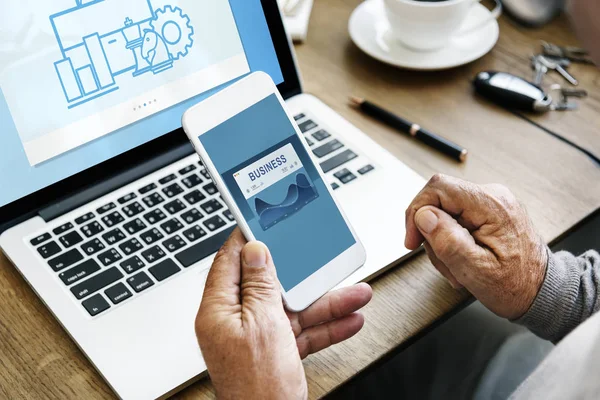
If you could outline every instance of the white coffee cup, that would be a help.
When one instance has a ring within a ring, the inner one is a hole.
[[[470,33],[486,25],[493,19],[498,18],[503,10],[499,0],[495,0],[497,5],[487,18],[472,26],[463,27],[464,22],[472,7],[481,0],[449,0],[432,2],[409,0],[383,0],[385,5],[385,13],[389,23],[391,37],[401,42],[406,46],[413,49],[423,51],[433,51],[444,47],[453,36]]]

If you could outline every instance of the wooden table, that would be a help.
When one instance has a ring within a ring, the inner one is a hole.
[[[361,0],[316,0],[308,42],[296,48],[307,91],[316,95],[425,177],[440,171],[481,183],[498,182],[508,185],[527,207],[540,233],[549,242],[600,206],[600,170],[583,155],[553,138],[537,127],[473,95],[470,81],[477,72],[488,69],[516,72],[530,78],[528,58],[536,48],[539,39],[565,44],[576,44],[564,17],[541,30],[524,30],[501,18],[501,38],[495,49],[481,60],[457,69],[433,73],[403,71],[380,63],[363,54],[350,41],[347,31],[348,16]],[[0,255],[0,398],[112,398],[114,394],[9,262]],[[425,257],[421,255],[373,281],[374,298],[364,312],[367,322],[361,333],[353,339],[308,358],[305,363],[311,399],[323,396],[447,315],[469,299],[467,292],[455,292],[437,273]],[[367,97],[432,130],[468,147],[471,153],[468,163],[458,164],[356,112],[348,107],[346,97],[351,94]],[[532,117],[538,124],[561,132],[600,155],[600,73],[590,66],[576,66],[573,71],[591,95],[578,112],[556,113]],[[185,399],[214,398],[214,391],[206,378],[176,396]]]

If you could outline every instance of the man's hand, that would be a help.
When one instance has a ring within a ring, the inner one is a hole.
[[[465,287],[488,308],[500,316],[510,319],[517,319],[527,312],[534,300],[544,280],[548,254],[544,242],[536,233],[526,212],[508,189],[500,185],[480,185],[441,175],[435,175],[415,198],[406,212],[406,231],[405,246],[410,249],[415,249],[424,242],[429,257],[435,267],[456,288]]]
[[[195,325],[198,340],[213,383],[220,398],[227,399],[291,399],[307,397],[307,386],[301,358],[354,336],[362,327],[364,322],[362,315],[356,312],[370,301],[372,295],[371,288],[365,283],[328,294],[301,313],[285,312],[274,265],[268,250],[262,243],[256,242],[247,243],[240,231],[236,229],[217,255],[207,278],[207,282]]]

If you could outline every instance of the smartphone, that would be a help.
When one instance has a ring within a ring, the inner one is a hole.
[[[364,248],[337,202],[330,187],[313,157],[312,153],[271,78],[266,73],[256,72],[242,79],[186,111],[182,120],[183,128],[207,169],[246,238],[263,242],[270,250],[277,272],[286,306],[293,311],[302,311],[366,263],[366,254]]]

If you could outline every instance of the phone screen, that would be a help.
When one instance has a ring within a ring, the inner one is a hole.
[[[199,140],[206,150],[257,240],[261,241],[269,247],[277,270],[279,279],[285,291],[290,290],[356,243],[354,237],[319,174],[277,97],[273,94],[200,136]]]

